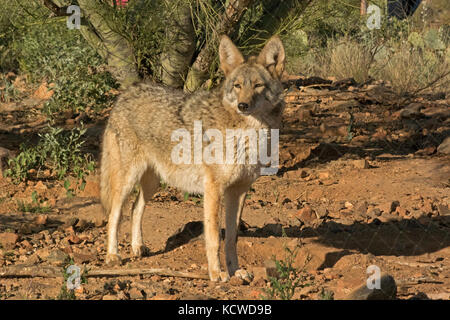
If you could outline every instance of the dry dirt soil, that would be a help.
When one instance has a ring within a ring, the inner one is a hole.
[[[284,260],[288,248],[295,251],[294,266],[301,271],[302,286],[296,289],[292,299],[324,299],[324,292],[333,292],[335,299],[344,299],[355,289],[366,283],[368,266],[374,265],[394,278],[397,286],[396,299],[450,299],[450,156],[438,147],[450,133],[449,107],[450,99],[441,94],[419,96],[409,101],[397,101],[385,84],[379,82],[359,86],[349,81],[331,82],[313,78],[295,78],[286,83],[286,109],[284,115],[284,126],[280,133],[280,169],[277,175],[261,177],[253,186],[247,197],[238,244],[239,264],[254,274],[254,279],[249,283],[236,278],[227,283],[213,283],[207,280],[153,274],[87,277],[87,282],[74,292],[76,299],[259,299],[271,284],[266,272],[273,272],[273,259]],[[85,190],[69,198],[62,181],[49,178],[15,184],[8,178],[0,178],[0,299],[57,299],[64,283],[62,270],[69,260],[89,273],[110,268],[105,265],[106,223],[99,200],[98,174],[88,176]],[[122,265],[116,269],[122,271],[155,268],[203,277],[208,274],[202,233],[202,199],[170,188],[162,188],[145,207],[143,231],[145,243],[150,250],[149,256],[137,259],[132,257],[130,245],[130,217],[131,197],[125,208],[119,236]],[[0,105],[0,146],[17,154],[21,142],[35,141],[37,132],[45,125],[45,118],[39,113],[43,98],[37,93],[24,101]],[[85,113],[72,115],[60,124],[70,129],[82,119],[88,129],[86,149],[98,157],[100,139],[109,110],[101,114]],[[43,213],[21,211],[18,201],[30,202],[33,191],[37,192],[41,206],[49,206],[51,211]],[[45,270],[58,270],[56,277],[29,276]]]

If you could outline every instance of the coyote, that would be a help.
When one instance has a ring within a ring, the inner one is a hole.
[[[188,95],[179,90],[152,83],[137,83],[119,97],[113,108],[104,133],[101,162],[101,199],[105,212],[109,214],[106,264],[120,264],[117,245],[117,234],[123,203],[138,182],[139,193],[132,210],[132,251],[135,256],[142,256],[147,249],[143,244],[141,223],[145,204],[157,190],[161,179],[170,185],[186,192],[204,194],[204,233],[209,275],[211,281],[226,281],[233,275],[241,276],[247,272],[239,268],[236,248],[238,227],[247,191],[260,174],[261,163],[253,164],[236,164],[174,163],[171,159],[171,151],[176,143],[171,138],[172,132],[181,128],[191,129],[195,121],[201,121],[203,127],[224,132],[228,129],[265,129],[280,128],[281,116],[284,106],[282,86],[280,80],[285,66],[285,53],[283,45],[278,36],[272,37],[258,55],[245,59],[239,50],[227,36],[222,36],[219,47],[220,66],[226,77],[220,89],[208,91],[199,91]],[[222,198],[225,206],[225,251],[227,272],[222,272],[219,257],[219,212]]]

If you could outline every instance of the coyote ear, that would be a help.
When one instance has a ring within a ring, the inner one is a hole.
[[[271,73],[274,78],[280,79],[283,73],[285,65],[285,52],[283,44],[278,36],[273,36],[266,44],[260,53],[257,59],[257,62],[262,65]]]
[[[238,66],[244,62],[244,59],[238,48],[236,47],[228,36],[223,35],[220,42],[219,49],[220,64],[221,68],[226,76],[231,72]]]

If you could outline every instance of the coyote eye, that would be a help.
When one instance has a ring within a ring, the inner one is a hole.
[[[264,84],[262,83],[256,83],[254,86],[254,88],[257,88],[264,87]]]
[[[241,87],[242,86],[238,83],[237,83],[233,85],[235,86],[233,87],[240,89]]]

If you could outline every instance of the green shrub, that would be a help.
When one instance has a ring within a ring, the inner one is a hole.
[[[53,83],[54,94],[49,101],[45,104],[44,109],[48,115],[66,110],[81,111],[89,107],[95,111],[111,105],[114,96],[106,93],[117,86],[111,75],[105,69],[102,58],[86,43],[77,29],[71,30],[67,28],[65,21],[56,21],[49,24],[42,24],[29,28],[17,45],[20,50],[20,55],[18,59],[21,71],[30,74],[32,81],[39,82],[44,79],[49,83]]]
[[[39,178],[42,170],[50,170],[52,175],[60,179],[68,175],[72,175],[84,181],[84,177],[88,171],[94,170],[94,163],[89,154],[84,154],[81,149],[85,141],[81,138],[87,130],[83,128],[75,128],[69,131],[65,131],[61,128],[54,128],[49,126],[47,132],[39,134],[40,140],[36,146],[28,147],[23,144],[21,145],[19,154],[8,162],[9,168],[5,173],[17,182],[32,178]]]

